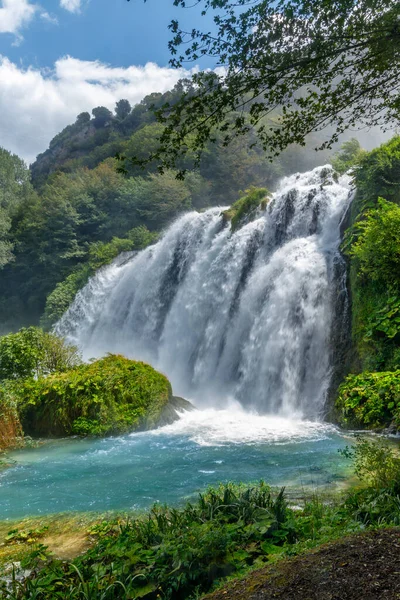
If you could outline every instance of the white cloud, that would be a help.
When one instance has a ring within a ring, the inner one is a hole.
[[[163,92],[171,89],[180,78],[189,76],[190,72],[183,70],[175,70],[149,63],[144,66],[131,66],[126,68],[112,67],[98,61],[84,61],[70,57],[58,59],[52,71],[41,70],[34,68],[22,69],[7,58],[0,56],[0,145],[24,158],[28,163],[33,161],[38,153],[44,151],[48,146],[50,139],[64,127],[73,122],[78,114],[83,111],[90,111],[93,107],[101,105],[113,109],[116,101],[125,97],[133,104],[137,103],[146,95],[152,92]]]
[[[65,9],[73,13],[77,13],[80,11],[81,5],[81,0],[60,0],[60,6]]]
[[[31,4],[29,0],[0,0],[0,33],[11,33],[18,36],[21,29],[30,23],[39,7],[35,4]]]

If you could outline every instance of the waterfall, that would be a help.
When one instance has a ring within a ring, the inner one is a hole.
[[[246,408],[262,413],[316,417],[321,414],[328,390],[331,373],[331,328],[335,303],[333,282],[337,269],[340,238],[340,221],[349,201],[348,181],[345,177],[338,180],[330,165],[284,178],[264,211],[234,232],[221,216],[221,208],[185,214],[170,226],[158,243],[130,257],[121,257],[97,273],[77,295],[75,300],[56,327],[56,331],[81,348],[85,358],[96,357],[108,352],[122,353],[130,357],[147,361],[169,376],[175,392],[195,400],[199,406],[222,406],[232,398]]]

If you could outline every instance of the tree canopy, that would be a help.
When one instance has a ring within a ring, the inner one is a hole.
[[[213,32],[196,28],[184,31],[176,19],[169,24],[172,36],[169,46],[172,56],[171,65],[178,68],[206,57],[214,61],[217,71],[202,71],[192,77],[195,89],[188,90],[174,106],[166,104],[157,111],[158,119],[166,125],[158,151],[149,158],[159,160],[161,168],[175,166],[183,155],[194,149],[199,157],[210,139],[215,136],[215,131],[222,132],[226,146],[236,137],[254,129],[264,149],[273,157],[292,143],[304,144],[306,136],[313,131],[320,131],[330,126],[320,147],[330,147],[347,128],[376,126],[390,128],[400,120],[400,3],[393,0],[198,0],[203,15],[212,14],[214,22]],[[186,0],[174,0],[173,5],[187,8]]]

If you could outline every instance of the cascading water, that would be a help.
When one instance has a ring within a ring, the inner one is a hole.
[[[87,358],[114,351],[151,362],[170,377],[174,391],[192,399],[204,410],[189,412],[173,424],[161,429],[118,437],[57,440],[34,449],[15,451],[16,467],[0,471],[0,518],[16,518],[59,511],[145,508],[158,501],[176,503],[213,483],[229,480],[248,482],[264,479],[274,485],[314,486],[336,485],[345,478],[346,467],[338,459],[337,449],[348,443],[332,425],[318,421],[331,380],[332,344],[343,345],[340,324],[346,313],[346,296],[343,292],[344,263],[338,251],[341,218],[350,200],[346,180],[335,181],[331,167],[323,167],[284,179],[265,211],[233,233],[221,215],[221,209],[183,215],[171,226],[157,244],[133,256],[123,255],[92,278],[57,325],[57,331],[79,345]]]
[[[349,201],[347,181],[343,179],[338,182],[331,167],[326,165],[308,173],[284,178],[264,212],[234,232],[222,217],[220,208],[186,214],[173,223],[158,243],[129,258],[120,258],[97,274],[77,296],[74,302],[57,325],[55,330],[78,345],[86,358],[116,352],[147,361],[169,376],[175,392],[195,400],[200,405],[222,406],[228,399],[235,399],[244,407],[264,413],[318,417],[323,407],[330,381],[330,349],[329,344],[334,303],[332,284],[340,239],[339,223]]]

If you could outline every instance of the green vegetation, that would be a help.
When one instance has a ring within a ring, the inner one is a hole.
[[[17,333],[6,335],[0,338],[0,382],[7,380],[21,380],[29,378],[39,379],[51,373],[66,371],[80,364],[81,360],[76,347],[68,344],[62,339],[51,333],[46,332],[36,327],[23,328]]]
[[[246,191],[246,195],[237,200],[229,209],[223,212],[224,219],[230,221],[232,231],[235,231],[246,219],[250,218],[255,213],[257,209],[265,210],[268,199],[268,190],[264,188],[259,189],[253,187]]]
[[[400,353],[399,349],[400,335],[400,205],[378,198],[374,208],[362,211],[358,219],[347,234],[346,250],[351,259],[351,287],[353,298],[353,332],[362,367],[371,370],[400,368]],[[399,143],[397,159],[400,166],[400,145]]]
[[[353,138],[343,143],[339,151],[332,157],[332,165],[338,173],[343,174],[352,169],[357,165],[365,154],[358,140]]]
[[[349,369],[355,374],[349,376],[340,388],[336,406],[336,413],[342,425],[354,427],[380,428],[389,426],[400,427],[397,405],[400,397],[399,377],[400,359],[400,138],[396,137],[369,153],[355,153],[353,175],[357,189],[351,210],[351,225],[345,233],[343,248],[349,259],[352,308],[352,328],[353,358]]]
[[[151,232],[144,226],[138,226],[129,231],[126,238],[113,238],[109,243],[101,242],[94,242],[89,244],[86,262],[77,266],[63,281],[59,282],[51,293],[47,296],[46,303],[43,315],[40,321],[42,327],[48,329],[58,321],[73,301],[77,292],[86,285],[89,279],[97,270],[111,262],[122,252],[137,251],[142,249],[154,242],[158,237],[155,232]]]
[[[166,125],[157,151],[147,158],[151,161],[157,160],[162,168],[174,168],[190,154],[195,154],[199,159],[210,141],[221,133],[225,147],[250,131],[269,156],[277,156],[292,143],[305,144],[310,132],[323,132],[322,148],[330,147],[346,129],[376,126],[393,127],[399,122],[400,115],[397,88],[400,76],[398,23],[400,15],[399,3],[395,0],[330,1],[322,3],[318,0],[200,0],[196,3],[207,20],[202,24],[195,12],[196,23],[181,25],[175,15],[169,26],[172,35],[169,44],[171,55],[170,65],[176,68],[186,67],[189,61],[196,65],[204,55],[215,64],[224,65],[224,73],[206,70],[193,74],[195,90],[182,96],[175,104],[166,103],[157,111],[159,122]],[[174,4],[186,9],[190,6],[185,0],[175,0]],[[210,32],[209,19],[214,19]]]
[[[340,387],[336,405],[339,422],[343,425],[351,427],[358,427],[379,428],[393,426],[400,430],[400,370],[392,372],[364,372],[358,375],[350,375]]]
[[[170,383],[165,377],[148,365],[115,355],[109,355],[104,358],[91,363],[78,366],[63,373],[58,373],[37,379],[26,379],[15,388],[21,421],[26,434],[37,436],[61,435],[109,435],[154,427],[172,395]]]
[[[186,401],[173,398],[169,380],[146,364],[130,360],[122,356],[111,355],[84,365],[76,348],[55,335],[32,326],[0,338],[0,450],[17,444],[24,434],[36,436],[87,435],[108,435],[155,427],[161,422],[170,422],[176,413],[170,407],[186,406]]]
[[[12,529],[8,545],[14,560],[23,558],[22,567],[32,569],[32,575],[23,581],[13,580],[10,590],[2,589],[6,600],[70,598],[75,599],[86,597],[106,600],[136,598],[157,599],[194,599],[230,578],[239,576],[281,556],[293,555],[324,542],[367,527],[399,524],[400,459],[392,447],[381,441],[377,443],[360,438],[353,448],[347,448],[343,454],[353,459],[360,486],[352,488],[335,498],[306,497],[298,509],[291,509],[284,490],[274,492],[263,482],[250,486],[227,484],[208,490],[193,501],[178,509],[157,505],[143,515],[99,521],[91,525],[89,532],[95,542],[88,551],[69,562],[57,560],[46,547],[47,537],[51,532],[42,530],[45,523]],[[15,539],[25,536],[29,531],[38,531],[38,541],[29,548],[26,541],[21,540],[20,556],[15,551]]]

